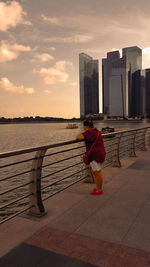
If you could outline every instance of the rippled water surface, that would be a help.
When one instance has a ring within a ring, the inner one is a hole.
[[[80,127],[76,129],[66,129],[67,123],[28,123],[26,124],[0,124],[0,152],[2,152],[24,148],[33,147],[43,145],[47,145],[65,141],[74,140],[76,136],[79,132],[83,131],[82,123],[75,123]],[[107,122],[96,122],[95,125],[100,130],[102,127],[111,126],[118,130],[137,128],[141,127],[150,126],[150,124],[141,122],[116,122],[111,121]]]

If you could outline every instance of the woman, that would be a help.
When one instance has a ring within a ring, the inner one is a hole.
[[[84,130],[86,130],[82,133],[77,135],[77,140],[85,140],[86,147],[86,151],[88,156],[88,160],[92,170],[92,174],[96,185],[96,187],[91,194],[94,195],[96,195],[103,194],[102,185],[103,184],[102,173],[101,168],[102,170],[102,164],[104,161],[106,154],[105,150],[102,136],[100,132],[93,126],[93,122],[89,120],[86,120],[83,122],[84,126]]]

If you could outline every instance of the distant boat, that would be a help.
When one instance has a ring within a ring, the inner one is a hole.
[[[79,127],[75,124],[68,124],[68,126],[66,126],[66,129],[75,129]]]
[[[106,134],[110,133],[115,132],[115,128],[111,127],[106,127],[101,129],[101,134]],[[113,137],[116,135],[112,135],[108,136],[102,136],[105,137],[110,137],[108,138]]]

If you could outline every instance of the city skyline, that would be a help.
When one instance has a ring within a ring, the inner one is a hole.
[[[103,1],[105,0],[77,0],[76,2],[67,0],[46,1],[44,0],[20,0],[16,1],[0,1],[0,95],[0,117],[48,116],[69,118],[80,116],[79,91],[78,54],[84,52],[99,60],[100,79],[100,113],[102,110],[102,96],[101,59],[105,57],[108,51],[120,50],[122,47],[137,46],[143,49],[143,69],[150,68],[150,43],[149,30],[150,22],[149,13],[150,3],[146,0],[142,2],[138,0],[128,1],[123,3],[119,0]]]

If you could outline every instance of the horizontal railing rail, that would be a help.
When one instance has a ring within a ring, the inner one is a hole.
[[[30,215],[37,216],[42,216],[46,213],[44,208],[43,201],[60,192],[91,175],[89,168],[84,165],[82,158],[85,148],[84,141],[73,140],[71,141],[63,142],[45,146],[41,146],[0,153],[0,223],[3,223],[12,218],[26,211],[28,211]],[[145,151],[150,144],[150,127],[145,127],[129,130],[123,130],[102,135],[103,137],[107,155],[103,168],[110,166],[121,167],[121,159],[125,157],[136,157],[137,150]]]

